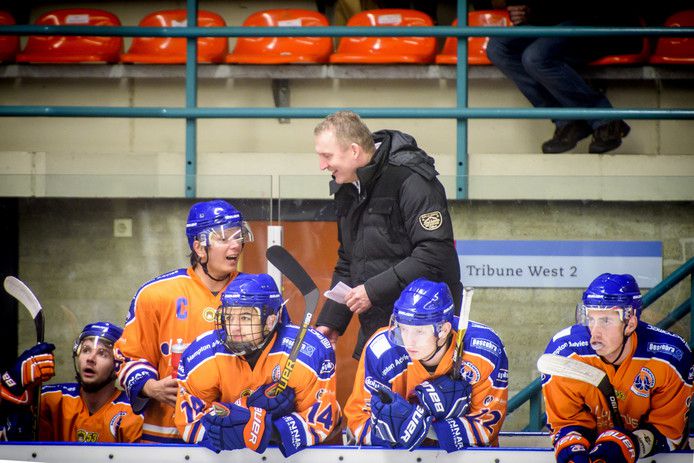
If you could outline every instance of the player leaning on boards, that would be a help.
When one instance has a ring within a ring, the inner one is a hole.
[[[420,445],[432,427],[440,447],[450,452],[473,446],[498,446],[498,434],[506,415],[508,391],[508,363],[503,344],[494,331],[482,324],[471,322],[463,337],[463,353],[459,379],[453,379],[452,371],[456,333],[452,328],[454,321],[454,303],[447,285],[418,278],[408,285],[395,302],[391,325],[378,331],[368,342],[359,363],[354,388],[345,408],[349,429],[359,445],[369,445],[413,449]]]
[[[116,354],[121,363],[118,372],[120,385],[127,393],[136,412],[144,411],[143,442],[181,442],[173,417],[178,389],[171,364],[171,347],[179,338],[184,343],[190,343],[199,335],[214,328],[214,316],[220,301],[219,295],[238,272],[238,263],[245,243],[253,241],[253,234],[238,210],[222,199],[193,204],[189,212],[186,227],[186,234],[191,251],[190,267],[169,272],[146,283],[137,291],[131,303],[123,335],[116,345]]]
[[[130,443],[139,441],[142,431],[143,417],[133,412],[126,394],[115,387],[115,370],[113,350],[114,343],[122,333],[122,328],[109,322],[96,322],[85,326],[74,343],[72,355],[76,374],[77,383],[67,383],[46,385],[42,388],[39,437],[40,441],[56,441],[97,443]]]
[[[610,403],[599,389],[588,383],[553,375],[543,375],[543,390],[548,420],[558,463],[633,463],[639,458],[683,448],[687,445],[686,424],[692,393],[694,370],[690,348],[682,338],[639,320],[642,306],[640,290],[633,276],[604,273],[593,280],[583,295],[582,302],[577,309],[577,324],[563,330],[554,335],[545,352],[575,359],[604,371],[614,388],[619,415],[612,417]]]
[[[347,293],[344,305],[328,299],[317,318],[316,327],[335,344],[347,327],[353,315],[358,313],[360,326],[354,357],[358,359],[366,341],[378,329],[388,325],[394,302],[408,283],[420,277],[447,282],[458,305],[462,291],[458,258],[454,244],[451,220],[448,210],[445,191],[438,179],[433,159],[420,148],[412,136],[393,130],[382,130],[372,134],[357,114],[350,111],[340,111],[328,116],[314,130],[315,144],[320,170],[328,170],[333,178],[329,188],[334,195],[338,227],[339,249],[331,286],[342,281],[353,289]]]
[[[307,331],[286,389],[275,396],[273,388],[279,380],[299,330],[297,326],[290,324],[284,311],[282,298],[273,279],[267,274],[239,274],[222,293],[216,329],[198,337],[184,352],[178,371],[180,390],[176,407],[176,423],[185,441],[205,446],[216,452],[246,448],[263,453],[271,440],[278,442],[281,452],[287,457],[306,447],[322,443],[340,423],[341,412],[336,396],[335,354],[329,341],[314,329]]]

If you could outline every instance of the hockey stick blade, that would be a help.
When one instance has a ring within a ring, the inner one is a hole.
[[[304,297],[305,303],[305,314],[302,322],[277,386],[273,390],[271,395],[277,395],[287,388],[289,378],[292,372],[302,344],[314,313],[317,307],[319,296],[318,288],[304,269],[286,249],[277,245],[268,248],[266,252],[266,256],[269,262],[273,265],[295,285],[300,291]]]
[[[30,313],[35,325],[37,337],[37,342],[43,342],[44,338],[44,318],[41,304],[28,286],[16,277],[8,276],[4,280],[3,285],[7,293],[11,295],[27,308]]]
[[[453,368],[451,372],[451,377],[454,379],[460,379],[461,374],[460,367],[462,360],[463,350],[463,339],[469,323],[469,314],[470,314],[472,298],[474,293],[474,288],[470,287],[465,287],[463,291],[463,296],[457,329],[456,348],[453,359]]]
[[[572,358],[565,357],[555,354],[543,354],[538,360],[537,365],[538,369],[541,373],[563,377],[580,381],[590,384],[599,389],[608,402],[612,419],[615,425],[619,427],[623,427],[623,421],[620,414],[614,389],[606,373],[602,370]]]

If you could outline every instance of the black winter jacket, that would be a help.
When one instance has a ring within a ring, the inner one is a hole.
[[[444,188],[438,180],[433,159],[418,147],[413,137],[397,131],[383,130],[373,134],[377,149],[370,164],[356,170],[360,183],[360,192],[354,184],[338,184],[331,181],[331,191],[335,197],[339,241],[338,258],[332,279],[331,288],[340,280],[353,288],[363,283],[373,306],[359,316],[361,326],[354,355],[358,359],[365,343],[378,328],[388,325],[392,312],[393,304],[407,284],[419,277],[447,282],[459,309],[462,291],[459,265]],[[344,334],[353,314],[345,305],[328,300],[319,315],[315,325],[331,327]]]

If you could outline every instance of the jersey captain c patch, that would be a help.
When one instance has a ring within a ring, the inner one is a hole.
[[[438,229],[442,225],[443,221],[442,215],[440,211],[431,212],[425,213],[419,216],[419,222],[422,227],[423,228],[428,231],[433,231]]]

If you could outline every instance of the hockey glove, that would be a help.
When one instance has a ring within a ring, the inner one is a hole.
[[[460,419],[452,418],[447,419],[441,419],[433,422],[433,426],[440,448],[445,450],[448,453],[464,449],[470,446],[466,437],[466,430],[462,425]]]
[[[290,414],[274,420],[273,424],[275,429],[280,436],[280,440],[278,444],[280,450],[284,457],[286,458],[303,449],[311,444],[307,435],[307,425],[295,414]]]
[[[557,463],[589,463],[589,458],[588,454],[590,443],[586,437],[576,431],[571,431],[556,441],[555,446],[555,454]]]
[[[418,446],[426,436],[431,424],[432,418],[422,406],[409,404],[403,397],[387,388],[381,388],[378,394],[373,395],[371,401],[372,443],[378,445],[382,442],[397,447],[412,450]]]
[[[288,387],[276,396],[271,395],[276,384],[268,384],[259,388],[248,397],[247,401],[248,407],[256,407],[264,409],[271,414],[273,421],[283,416],[291,414],[295,409],[295,393],[293,389]]]
[[[454,380],[448,376],[441,376],[432,380],[423,382],[414,389],[416,395],[420,403],[435,420],[440,420],[463,416],[469,408],[469,404],[471,396],[471,386],[466,380]]]
[[[12,367],[3,374],[1,378],[3,387],[10,394],[3,394],[4,398],[15,403],[26,403],[19,399],[25,396],[26,388],[46,381],[53,377],[55,368],[53,352],[55,346],[50,343],[39,343],[22,353],[17,359]],[[11,399],[14,395],[19,401]]]
[[[635,463],[639,456],[639,446],[635,437],[626,431],[617,429],[610,429],[599,435],[592,450],[590,452],[590,463]]]
[[[248,448],[262,454],[267,447],[271,434],[271,421],[265,410],[255,407],[246,408],[230,403],[214,403],[213,411],[203,416],[202,421],[205,432],[200,444],[218,453],[222,450],[231,450]]]

